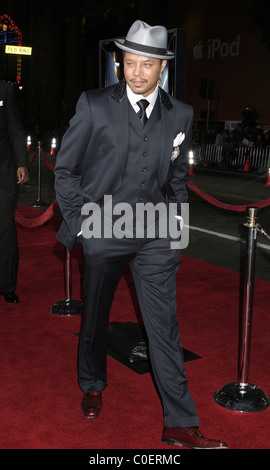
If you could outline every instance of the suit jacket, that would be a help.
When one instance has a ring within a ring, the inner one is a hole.
[[[0,187],[8,189],[10,186],[16,184],[17,178],[17,167],[29,167],[29,160],[27,150],[27,137],[22,122],[13,86],[2,82],[0,82]]]
[[[102,199],[104,195],[112,195],[119,189],[125,170],[128,154],[129,133],[128,104],[125,79],[116,85],[103,89],[83,92],[78,101],[75,116],[71,119],[69,128],[63,138],[60,151],[58,154],[55,169],[55,183],[56,197],[64,219],[56,238],[71,250],[81,229],[82,220],[81,209],[84,203],[97,202]],[[188,153],[191,143],[193,116],[192,108],[170,96],[160,88],[159,95],[161,106],[162,132],[160,136],[160,146],[159,167],[157,177],[160,188],[164,194],[179,204],[187,201],[188,165]],[[185,133],[185,138],[180,147],[180,153],[177,159],[171,160],[174,138],[181,132]]]

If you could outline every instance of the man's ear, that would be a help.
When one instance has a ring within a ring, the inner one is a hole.
[[[162,60],[161,67],[161,74],[165,69],[167,64],[167,60]]]

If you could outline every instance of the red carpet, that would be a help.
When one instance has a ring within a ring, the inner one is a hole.
[[[108,361],[109,386],[104,393],[103,412],[97,420],[85,420],[80,409],[82,394],[77,385],[76,360],[78,338],[74,335],[80,329],[80,317],[58,317],[49,313],[49,308],[57,301],[64,298],[64,248],[54,240],[61,219],[55,217],[42,226],[30,229],[17,225],[20,248],[20,265],[17,292],[20,298],[20,305],[7,304],[0,296],[1,324],[0,334],[1,350],[1,387],[0,391],[1,413],[0,444],[2,449],[166,449],[172,451],[173,447],[161,444],[162,418],[161,406],[149,373],[138,375],[110,357]],[[239,304],[239,274],[226,269],[187,257],[183,253],[181,268],[178,275],[179,289],[178,297],[179,317],[183,346],[202,357],[186,364],[190,387],[196,403],[201,422],[201,431],[208,436],[225,440],[231,449],[269,449],[270,408],[263,412],[242,414],[229,411],[217,405],[213,399],[214,391],[226,384],[237,380]],[[270,389],[269,283],[255,279],[255,288],[249,381],[261,387],[268,394]],[[124,322],[137,322],[128,279],[123,277],[119,285],[111,314],[111,321]],[[82,263],[81,249],[78,245],[72,256],[73,298],[80,299]],[[31,208],[24,208],[24,215],[33,216],[36,212]]]

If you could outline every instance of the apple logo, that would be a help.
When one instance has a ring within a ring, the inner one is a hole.
[[[194,46],[193,51],[193,55],[196,60],[198,59],[202,59],[203,55],[203,45],[200,40],[198,44]]]

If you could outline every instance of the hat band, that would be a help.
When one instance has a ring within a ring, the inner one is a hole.
[[[167,53],[166,49],[161,48],[157,48],[149,46],[143,45],[136,43],[130,41],[125,39],[124,45],[138,51],[143,52],[148,52],[152,54],[162,55],[166,55]]]

